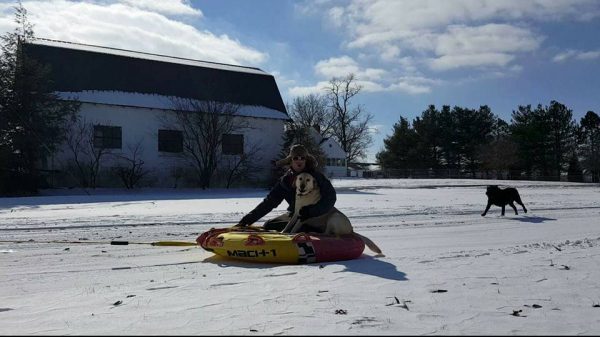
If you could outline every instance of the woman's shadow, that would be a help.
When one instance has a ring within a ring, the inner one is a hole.
[[[404,281],[408,280],[405,273],[398,270],[395,265],[372,256],[364,254],[357,259],[351,260],[305,264],[308,266],[322,268],[331,265],[343,265],[345,269],[335,273],[346,272],[351,272],[365,274],[392,280],[400,281]],[[255,263],[230,259],[216,255],[214,255],[203,260],[204,263],[214,263],[221,267],[235,267],[259,269],[263,269],[276,268],[284,265],[283,264],[263,263]]]

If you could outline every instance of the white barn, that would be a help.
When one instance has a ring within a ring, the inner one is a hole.
[[[114,159],[120,154],[126,155],[137,143],[142,150],[139,154],[145,169],[149,171],[150,186],[164,187],[183,186],[176,173],[179,168],[185,169],[187,164],[182,155],[182,138],[180,130],[170,130],[164,125],[165,116],[173,115],[174,103],[177,99],[188,99],[197,102],[214,101],[235,104],[239,109],[236,115],[251,127],[230,135],[225,135],[221,153],[233,158],[241,156],[251,148],[260,148],[255,160],[258,167],[258,179],[267,181],[271,168],[271,162],[281,150],[284,123],[290,119],[273,76],[257,68],[238,66],[144,53],[58,41],[38,39],[23,45],[23,50],[31,57],[49,66],[54,89],[61,99],[81,101],[79,113],[82,119],[94,127],[94,146],[110,148],[110,155],[100,165],[108,170],[115,165]],[[62,171],[72,162],[72,153],[65,147],[47,162],[47,169]]]

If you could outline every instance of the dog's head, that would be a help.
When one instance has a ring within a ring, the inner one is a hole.
[[[311,174],[307,173],[301,173],[294,179],[294,186],[296,190],[296,195],[305,195],[313,191],[317,187],[316,182],[314,178]]]
[[[490,185],[487,187],[486,194],[488,196],[492,195],[490,194],[495,194],[499,189],[498,185]]]

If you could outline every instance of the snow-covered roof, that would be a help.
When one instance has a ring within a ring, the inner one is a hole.
[[[55,92],[61,99],[68,100],[77,100],[81,102],[122,106],[170,110],[174,110],[174,102],[182,98],[170,96],[151,94],[111,91],[83,91],[79,92]],[[277,119],[289,119],[289,117],[283,112],[263,106],[251,105],[239,105],[238,115],[250,117]],[[201,102],[196,100],[194,102]]]

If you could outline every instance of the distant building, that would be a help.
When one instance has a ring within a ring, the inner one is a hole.
[[[375,163],[354,163],[349,165],[348,169],[350,177],[368,177],[370,178],[375,177],[382,171],[379,165]]]
[[[81,102],[80,116],[93,125],[94,146],[109,148],[112,154],[125,153],[130,146],[139,143],[143,149],[142,158],[146,169],[150,170],[156,186],[174,186],[176,178],[173,172],[188,165],[182,157],[182,130],[166,128],[161,121],[165,115],[173,114],[174,99],[191,99],[199,102],[208,101],[229,102],[239,106],[238,115],[246,120],[251,127],[235,135],[225,135],[222,152],[230,156],[240,156],[252,146],[260,146],[260,157],[255,158],[256,164],[265,163],[259,169],[258,175],[268,179],[271,161],[280,152],[285,121],[290,120],[273,76],[257,68],[224,64],[59,41],[38,39],[23,45],[23,51],[29,56],[49,66],[55,91],[63,100],[77,100]],[[47,163],[50,169],[60,169],[68,166],[72,158],[65,148]],[[101,164],[107,170],[116,163],[109,158]]]
[[[324,171],[327,177],[346,177],[348,174],[347,160],[346,162],[347,153],[342,148],[334,139],[322,137],[318,127],[310,128],[311,136],[320,147],[326,157],[325,167]]]

